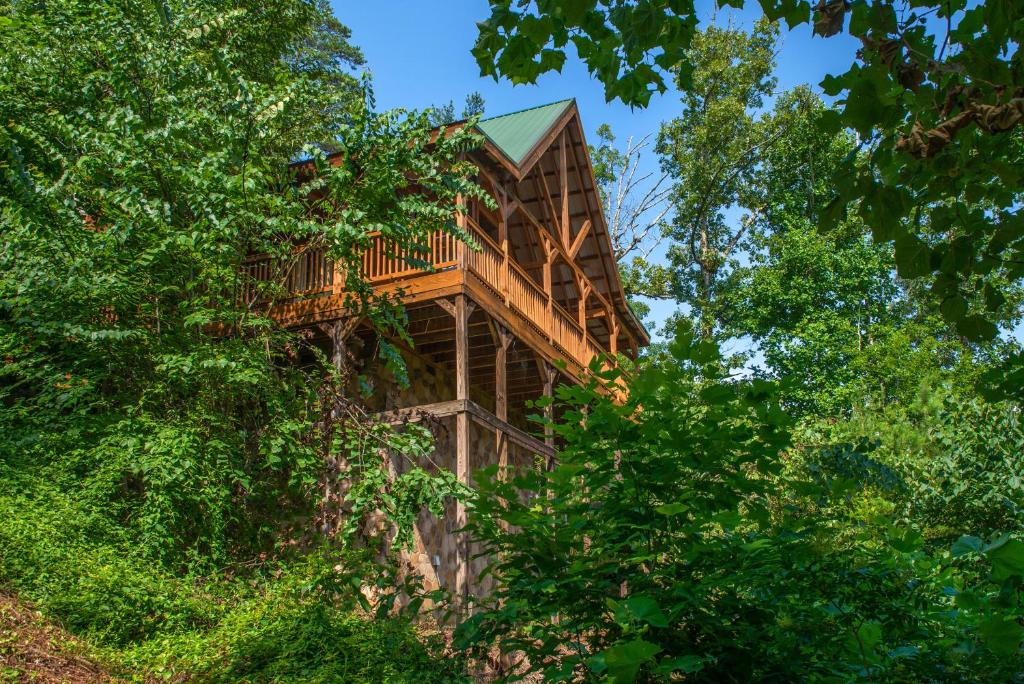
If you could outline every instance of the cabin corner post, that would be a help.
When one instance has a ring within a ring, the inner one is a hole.
[[[499,323],[494,324],[497,336],[495,374],[495,414],[498,419],[504,422],[508,422],[507,363],[507,354],[513,340],[511,333]],[[495,432],[499,471],[502,475],[508,467],[508,439],[506,434],[498,428]]]
[[[469,415],[466,409],[469,396],[469,370],[468,319],[472,312],[473,306],[464,294],[460,294],[455,297],[454,307],[456,354],[456,398],[462,407],[456,415],[456,474],[459,481],[468,485],[470,472],[469,453]],[[461,601],[469,597],[469,556],[468,539],[463,531],[456,540],[456,578],[455,585],[456,595]],[[465,503],[457,499],[455,515],[455,529],[462,530],[468,522]]]

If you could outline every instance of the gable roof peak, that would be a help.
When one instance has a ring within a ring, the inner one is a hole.
[[[575,105],[575,99],[571,98],[548,104],[537,106],[481,120],[476,126],[488,139],[496,147],[515,165],[519,166],[549,130],[569,108]]]

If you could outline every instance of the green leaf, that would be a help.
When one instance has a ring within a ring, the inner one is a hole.
[[[645,596],[636,596],[626,599],[623,603],[629,614],[633,619],[650,624],[651,626],[663,628],[668,626],[668,620],[660,608],[658,602],[652,598]]]
[[[980,553],[982,549],[982,541],[977,537],[965,535],[959,538],[951,547],[951,552],[954,557],[958,557],[970,553]]]
[[[882,631],[881,624],[876,621],[865,621],[856,628],[855,634],[850,637],[848,644],[848,648],[854,653],[872,658],[874,653],[875,647],[880,643],[882,636]]]
[[[997,335],[998,331],[997,327],[992,323],[979,315],[975,314],[963,318],[956,322],[956,328],[958,332],[970,341],[978,342],[992,339]]]
[[[901,233],[895,238],[895,257],[898,275],[906,279],[912,279],[928,275],[931,271],[931,253],[928,245],[911,233]]]
[[[670,516],[677,515],[687,511],[691,508],[688,504],[680,502],[673,502],[675,503],[664,504],[659,506],[654,510],[661,515]]]
[[[968,304],[965,298],[961,294],[957,294],[943,300],[940,306],[940,311],[942,315],[947,321],[954,322],[960,320],[966,315],[968,308]]]
[[[1014,616],[995,616],[986,620],[979,625],[979,632],[986,646],[998,655],[1009,656],[1017,653],[1024,635],[1024,627],[1020,626]]]
[[[611,680],[617,684],[628,684],[635,681],[641,667],[650,661],[662,650],[660,646],[641,639],[637,639],[632,641],[616,645],[604,651],[604,661]]]
[[[995,580],[1003,580],[1011,576],[1024,577],[1024,542],[1015,539],[1011,539],[986,551],[987,556],[993,565],[992,575]]]
[[[687,655],[679,657],[663,660],[658,664],[657,671],[660,674],[670,674],[680,672],[689,674],[698,672],[705,667],[705,658],[697,655]]]

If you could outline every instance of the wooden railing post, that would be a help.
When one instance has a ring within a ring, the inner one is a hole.
[[[461,194],[456,197],[456,208],[457,214],[456,218],[457,226],[465,232],[467,232],[467,208],[465,205],[465,199]],[[456,249],[458,266],[459,270],[466,270],[466,254],[467,246],[463,240],[458,240]]]
[[[501,279],[499,290],[503,296],[505,305],[509,306],[509,264],[510,256],[507,229],[507,222],[504,205],[501,210],[501,214],[498,231],[499,242],[502,250]]]

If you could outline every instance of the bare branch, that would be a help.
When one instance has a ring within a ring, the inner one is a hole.
[[[667,186],[667,175],[662,174],[653,181],[655,173],[641,173],[640,164],[644,152],[651,146],[653,134],[647,134],[637,140],[631,137],[627,140],[624,151],[617,152],[614,165],[610,170],[614,178],[602,190],[605,213],[608,218],[608,229],[616,259],[620,262],[635,252],[647,257],[660,242],[662,236],[655,229],[662,225],[670,207],[667,201],[672,189]]]

